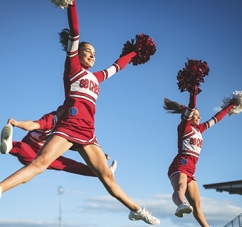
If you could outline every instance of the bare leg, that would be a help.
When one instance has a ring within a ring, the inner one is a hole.
[[[188,184],[187,189],[186,194],[185,194],[188,201],[193,207],[193,214],[198,223],[203,227],[209,227],[208,223],[207,222],[200,206],[200,197],[199,192],[198,185],[196,181],[193,180]]]
[[[103,184],[104,186],[111,195],[117,199],[129,209],[133,211],[137,211],[140,207],[131,200],[120,187],[116,182],[112,173],[109,167],[104,153],[101,148],[95,145],[89,145],[85,147],[84,146],[84,150],[80,150],[78,151],[88,165],[100,180]]]
[[[57,136],[53,136],[48,140],[47,141],[35,159],[28,165],[22,168],[10,176],[0,183],[0,187],[2,188],[2,192],[4,192],[22,183],[25,183],[32,179],[33,177],[42,172],[56,159],[72,146],[72,143],[69,142],[65,139],[61,137]]]
[[[174,191],[172,197],[174,203],[178,206],[182,203],[184,202],[184,198],[187,187],[187,175],[183,173],[176,173],[171,179],[171,183]]]

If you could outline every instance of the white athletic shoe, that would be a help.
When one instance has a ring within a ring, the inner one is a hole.
[[[140,212],[130,211],[129,215],[129,219],[133,221],[140,220],[142,220],[147,223],[152,225],[156,225],[160,224],[160,220],[151,215],[151,214],[144,206]]]
[[[12,143],[13,127],[11,124],[7,124],[7,126],[6,124],[2,130],[1,135],[1,144],[0,149],[2,154],[6,154],[9,153],[13,146]]]
[[[114,174],[115,170],[116,172],[117,166],[117,162],[118,161],[114,160],[111,165],[110,168],[110,169],[114,176]]]
[[[193,207],[187,202],[184,202],[180,204],[176,210],[175,214],[176,216],[181,218],[182,216],[183,218],[183,214],[189,214],[193,211]]]

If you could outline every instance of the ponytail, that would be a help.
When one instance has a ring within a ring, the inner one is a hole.
[[[184,113],[185,108],[186,108],[185,106],[173,101],[166,98],[164,98],[164,104],[163,108],[166,110],[167,110],[168,113],[176,114],[180,114]]]
[[[59,33],[58,32],[59,36],[59,41],[62,45],[63,52],[64,50],[66,53],[67,49],[69,36],[69,32],[70,30],[66,28],[64,29]],[[78,51],[79,51],[81,47],[86,46],[84,45],[88,44],[92,45],[88,42],[80,42],[79,44]]]
[[[66,28],[64,29],[59,33],[58,32],[59,36],[59,41],[62,45],[63,50],[66,51],[67,51],[68,40],[69,36],[69,29]]]

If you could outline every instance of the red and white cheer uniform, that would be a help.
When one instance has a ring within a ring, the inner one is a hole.
[[[191,125],[190,121],[196,106],[196,96],[190,94],[190,101],[188,107],[187,106],[183,116],[181,122],[178,126],[177,131],[178,129],[178,153],[171,164],[168,171],[168,176],[170,179],[177,173],[183,173],[187,175],[188,179],[187,181],[188,183],[195,179],[194,175],[196,168],[196,164],[199,158],[203,142],[202,133],[207,129],[211,127],[224,118],[225,116],[234,105],[235,104],[230,104],[215,115],[209,120],[196,126],[197,125]]]

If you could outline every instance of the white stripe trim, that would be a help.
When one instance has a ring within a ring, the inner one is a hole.
[[[118,64],[114,63],[117,67],[117,68],[113,65],[106,69],[107,73],[107,74],[103,71],[105,75],[105,79],[109,78],[120,70],[120,66]]]
[[[89,140],[83,140],[73,137],[72,137],[67,134],[63,132],[57,131],[54,132],[50,135],[55,134],[60,134],[65,136],[69,138],[71,138],[80,142],[87,143],[92,141],[95,137],[95,135]]]
[[[182,136],[182,138],[186,137],[194,133],[193,129],[192,131]]]
[[[173,172],[169,177],[170,179],[176,174],[181,173],[181,171],[175,171],[177,172]]]
[[[208,121],[207,121],[209,125],[209,128],[216,124],[216,121],[212,118]]]
[[[73,52],[77,50],[78,50],[79,44],[79,39],[77,40],[73,40],[75,41],[69,40],[68,42],[67,51],[69,52]],[[78,39],[78,36],[77,37]]]
[[[182,152],[182,154],[185,154],[197,157],[198,158],[199,158],[199,154],[197,155],[192,153],[186,152]]]
[[[84,72],[83,68],[82,70],[75,75],[75,76],[70,79],[70,81],[74,80],[74,79]]]
[[[42,142],[37,142],[37,140],[35,140],[31,137],[29,137],[30,140],[36,144],[39,144],[37,145],[43,146],[45,142],[46,141]]]
[[[70,97],[72,97],[81,98],[86,100],[89,101],[95,105],[96,105],[96,101],[95,103],[93,100],[88,98],[84,96],[71,94]]]
[[[69,35],[70,40],[71,39],[74,39],[79,38],[79,35],[73,36]]]
[[[75,54],[71,54],[73,55],[65,54],[70,58],[71,58],[79,54],[77,53]]]

